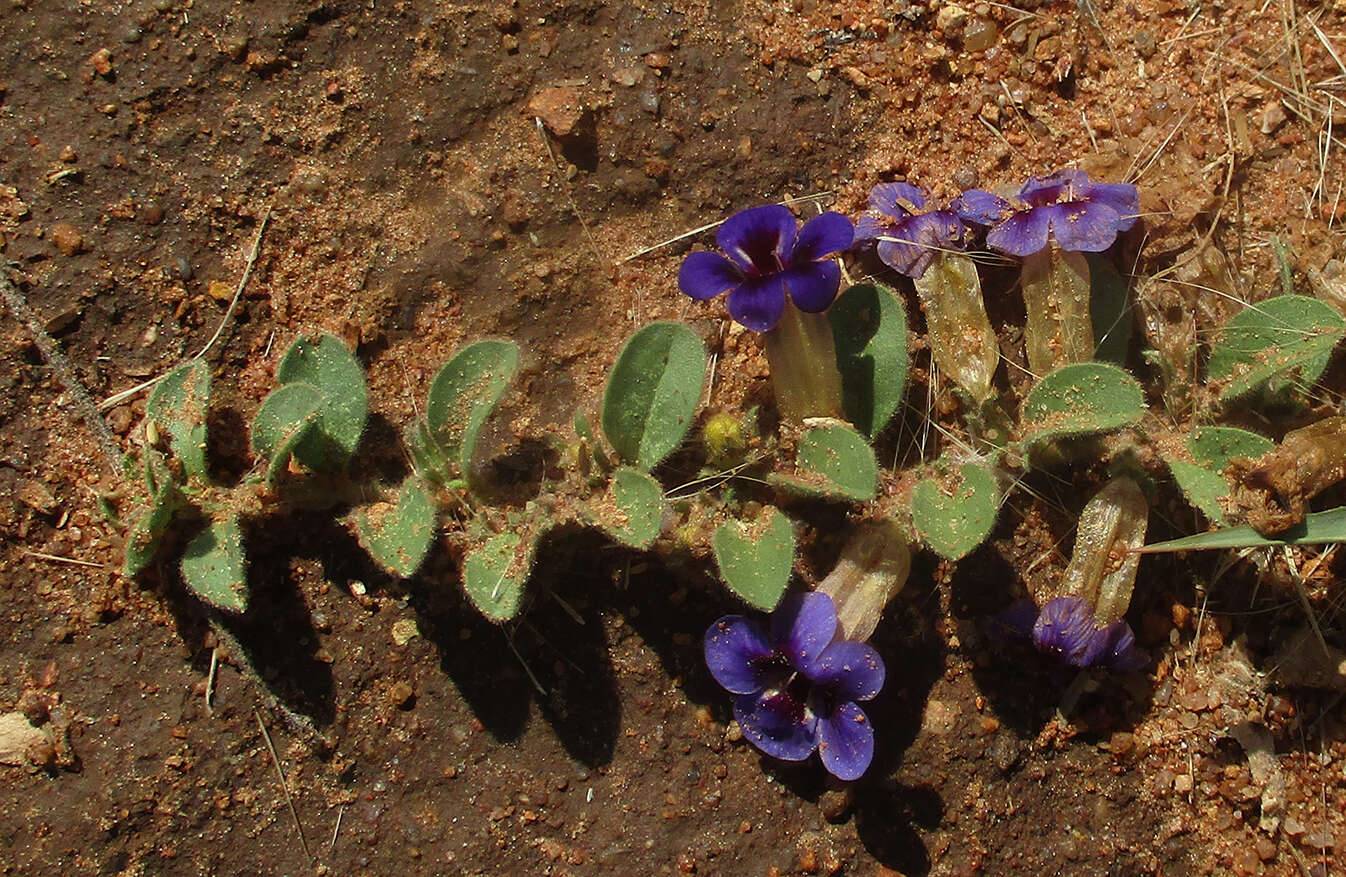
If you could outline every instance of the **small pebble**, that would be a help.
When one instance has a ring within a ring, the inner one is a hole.
[[[410,707],[414,701],[414,691],[411,685],[404,681],[398,681],[390,687],[388,696],[391,703],[401,709],[406,709]]]
[[[62,253],[67,256],[73,256],[84,250],[85,243],[81,234],[74,226],[66,223],[59,223],[52,226],[48,231],[48,238],[57,248]]]
[[[105,77],[110,76],[114,70],[111,53],[107,48],[101,48],[91,55],[89,61],[94,70],[97,75]]]

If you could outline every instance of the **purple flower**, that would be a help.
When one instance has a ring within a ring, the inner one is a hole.
[[[812,592],[786,598],[771,616],[769,636],[752,620],[738,615],[723,616],[708,629],[704,642],[705,659],[714,678],[734,696],[733,710],[745,737],[764,753],[786,761],[803,761],[817,749],[827,770],[842,780],[857,780],[869,766],[874,751],[874,734],[866,715],[856,702],[872,700],[882,688],[886,669],[878,653],[866,643],[833,639],[837,629],[837,616],[830,596]]]
[[[989,227],[986,244],[1000,251],[1023,258],[1048,246],[1049,229],[1061,249],[1078,252],[1101,252],[1111,246],[1119,233],[1133,227],[1139,212],[1138,192],[1134,185],[1095,183],[1090,181],[1086,173],[1076,169],[1063,169],[1043,178],[1029,177],[1012,202],[986,191],[969,190],[956,199],[952,207],[964,220]]]
[[[870,208],[882,217],[862,216],[856,227],[856,240],[877,240],[876,252],[880,260],[900,273],[913,278],[922,277],[940,249],[962,249],[966,229],[963,222],[952,209],[924,211],[927,201],[924,191],[906,183],[888,183],[875,186],[869,194]]]
[[[840,281],[840,268],[830,257],[852,246],[855,230],[850,220],[837,212],[825,212],[806,222],[800,230],[796,218],[782,205],[769,205],[741,211],[725,221],[718,230],[717,242],[728,257],[709,251],[691,253],[682,262],[678,279],[680,290],[696,300],[707,300],[728,291],[728,308],[733,319],[748,328],[762,333],[774,328],[784,312],[787,294],[799,310],[810,313],[824,312],[836,296]]]
[[[1074,595],[1049,600],[1039,611],[1030,600],[1017,601],[1000,614],[999,620],[1003,627],[1024,637],[1030,637],[1038,651],[1055,656],[1067,664],[1081,668],[1099,666],[1118,672],[1131,672],[1143,668],[1148,662],[1147,654],[1136,646],[1133,632],[1125,621],[1119,621],[1100,627],[1096,623],[1092,610],[1084,600]]]

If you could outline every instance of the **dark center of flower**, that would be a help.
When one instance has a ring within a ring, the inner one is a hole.
[[[780,244],[780,235],[777,229],[753,229],[742,243],[742,250],[750,262],[749,274],[753,276],[762,276],[780,272],[784,267],[777,252]]]
[[[780,726],[801,724],[805,721],[811,685],[809,680],[797,673],[792,673],[779,688],[770,691],[761,702],[762,710],[771,714],[774,723]]]

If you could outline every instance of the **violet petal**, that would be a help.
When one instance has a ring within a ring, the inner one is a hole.
[[[983,190],[970,190],[963,193],[953,201],[950,207],[964,221],[986,226],[992,225],[1000,221],[1014,209],[1005,198]]]
[[[1133,632],[1126,622],[1118,620],[1103,630],[1107,643],[1100,657],[1100,663],[1112,670],[1120,673],[1135,672],[1145,667],[1149,662],[1149,656],[1136,646]]]
[[[1082,194],[1088,187],[1088,178],[1080,172],[1070,169],[1065,169],[1043,177],[1030,177],[1019,190],[1017,197],[1026,204],[1032,207],[1046,206],[1059,202],[1062,196],[1072,192]]]
[[[780,205],[767,205],[738,212],[723,222],[717,233],[717,244],[744,271],[762,274],[780,270],[794,246],[797,229],[797,221],[787,208]]]
[[[1089,189],[1088,200],[1093,203],[1107,205],[1119,215],[1118,230],[1125,231],[1133,226],[1140,213],[1138,189],[1132,184],[1115,184],[1095,183]]]
[[[905,201],[917,209],[923,208],[926,200],[923,191],[909,183],[897,182],[895,183],[882,183],[873,187],[869,194],[869,204],[871,208],[893,219],[903,219],[912,212],[899,201]]]
[[[1037,606],[1031,598],[1022,598],[1012,603],[994,617],[993,622],[1004,633],[1024,638],[1030,638],[1039,613]]]
[[[918,277],[923,275],[930,262],[930,251],[910,241],[907,237],[904,229],[892,229],[890,234],[886,234],[877,244],[876,253],[882,262],[907,277]]]
[[[1038,209],[1048,216],[1056,241],[1063,250],[1078,252],[1100,252],[1108,249],[1116,239],[1120,218],[1112,208],[1104,204],[1082,201],[1052,206]]]
[[[1009,254],[1022,257],[1039,251],[1048,244],[1049,216],[1042,211],[1050,208],[1037,208],[1014,214],[990,229],[986,239],[989,246]]]
[[[689,254],[683,261],[679,271],[678,280],[679,289],[695,300],[704,300],[712,298],[737,286],[743,281],[743,273],[738,267],[720,254],[707,251],[700,251]]]
[[[715,680],[730,693],[738,695],[757,693],[765,689],[769,681],[766,669],[773,655],[773,650],[765,634],[756,623],[740,615],[730,615],[721,618],[711,625],[705,634],[703,647],[706,664]]]
[[[783,283],[783,277],[779,272],[767,276],[748,279],[729,293],[727,307],[733,319],[753,331],[764,332],[775,327],[784,311],[786,293]]]
[[[882,688],[885,677],[885,666],[877,651],[866,643],[851,641],[839,641],[831,644],[820,655],[812,675],[815,683],[826,688],[835,699],[841,701],[867,701],[877,695]]]
[[[825,768],[837,778],[848,781],[857,779],[863,775],[871,763],[874,751],[874,731],[864,711],[854,702],[841,703],[831,714],[820,719],[817,732],[819,753]]]
[[[1099,632],[1095,625],[1092,612],[1082,599],[1072,596],[1053,599],[1044,604],[1033,630],[1033,640],[1039,650],[1057,656],[1073,666],[1084,666],[1092,646],[1097,649],[1096,637]]]
[[[823,262],[809,262],[787,269],[782,276],[791,299],[799,310],[808,313],[821,313],[829,307],[837,294],[841,277],[840,267],[833,260]]]
[[[800,230],[792,250],[787,251],[786,263],[797,266],[805,262],[818,261],[850,248],[854,242],[855,234],[854,226],[849,218],[835,211],[827,211],[807,221]]]
[[[765,754],[787,761],[801,761],[809,757],[818,746],[818,719],[814,713],[788,694],[779,691],[737,696],[734,700],[733,711],[745,738]]]
[[[881,235],[886,234],[891,227],[891,223],[887,220],[868,215],[862,215],[857,221],[855,227],[855,244],[874,240]]]
[[[816,591],[786,597],[771,617],[771,640],[789,659],[795,668],[811,678],[817,661],[836,633],[837,619],[834,604],[828,595]]]

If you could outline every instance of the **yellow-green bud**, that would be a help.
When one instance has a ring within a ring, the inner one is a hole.
[[[708,460],[711,465],[723,469],[731,468],[742,462],[747,448],[747,444],[742,423],[732,415],[723,412],[712,415],[705,423],[702,432]]]

